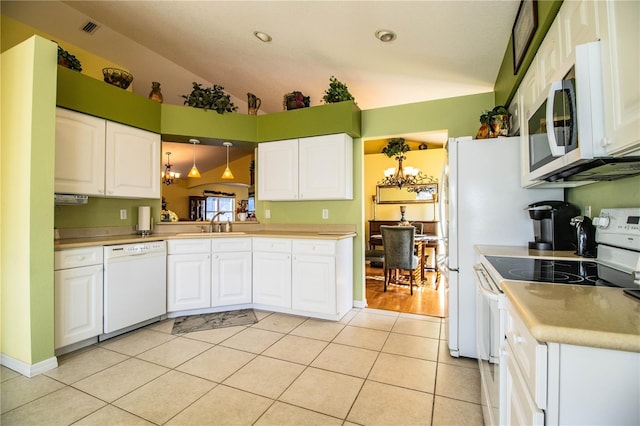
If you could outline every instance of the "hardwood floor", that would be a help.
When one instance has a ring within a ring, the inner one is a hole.
[[[378,309],[440,317],[448,317],[448,287],[442,275],[432,272],[425,272],[425,284],[421,287],[414,287],[414,294],[410,295],[408,285],[402,285],[392,284],[387,286],[387,292],[384,292],[383,269],[366,264],[366,297],[368,308]],[[437,279],[441,280],[438,290],[435,289]]]

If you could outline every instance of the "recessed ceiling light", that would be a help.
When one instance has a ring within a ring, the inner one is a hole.
[[[259,31],[254,31],[254,36],[263,42],[267,43],[268,42],[272,41],[272,37],[266,33]]]
[[[387,30],[377,30],[375,34],[376,38],[383,42],[390,42],[396,39],[396,35],[393,31]]]

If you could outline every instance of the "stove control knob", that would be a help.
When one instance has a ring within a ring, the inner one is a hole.
[[[593,219],[593,225],[598,228],[606,228],[609,226],[610,222],[610,218],[607,216],[598,216]]]

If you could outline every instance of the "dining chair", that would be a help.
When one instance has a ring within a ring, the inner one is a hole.
[[[384,259],[384,291],[386,292],[388,283],[390,282],[392,270],[405,270],[410,272],[410,293],[413,294],[413,290],[414,278],[420,279],[420,261],[418,257],[414,255],[414,240],[416,231],[413,226],[390,226],[380,225],[383,243]]]
[[[419,222],[414,222],[410,225],[416,228],[416,234],[423,234],[424,224]]]

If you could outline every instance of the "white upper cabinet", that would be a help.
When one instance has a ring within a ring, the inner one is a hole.
[[[561,46],[562,34],[560,21],[556,19],[550,28],[539,48],[536,55],[537,73],[537,78],[539,86],[544,93],[551,82],[562,79],[570,67],[565,66],[561,67],[562,53],[562,44]]]
[[[345,134],[334,134],[300,139],[298,152],[299,164],[299,200],[353,199],[353,143],[351,137]]]
[[[263,200],[293,200],[297,199],[298,193],[298,139],[292,139],[258,144],[258,199]]]
[[[56,121],[55,177],[55,192],[60,193],[80,194],[104,196],[105,163],[104,161],[106,120],[60,108],[57,108]]]
[[[584,0],[570,1],[564,2],[558,16],[558,20],[562,28],[563,63],[573,64],[575,60],[575,46],[586,43],[592,42],[598,40],[596,12],[596,1]]]
[[[608,153],[612,155],[623,155],[640,149],[640,27],[638,18],[640,17],[640,2],[636,1],[597,2],[598,9],[597,14],[600,26],[603,70],[603,81],[605,109],[605,145]]]
[[[143,198],[160,198],[160,160],[161,142],[158,134],[112,122],[107,122],[106,133],[106,176],[105,181],[106,195],[110,197]]]
[[[160,158],[161,142],[158,134],[112,122],[103,119],[64,109],[58,107],[56,121],[55,192],[96,196],[135,198],[160,198]]]
[[[334,134],[321,136],[262,143],[258,144],[258,200],[336,200],[353,198],[353,145],[351,137],[345,134]]]

